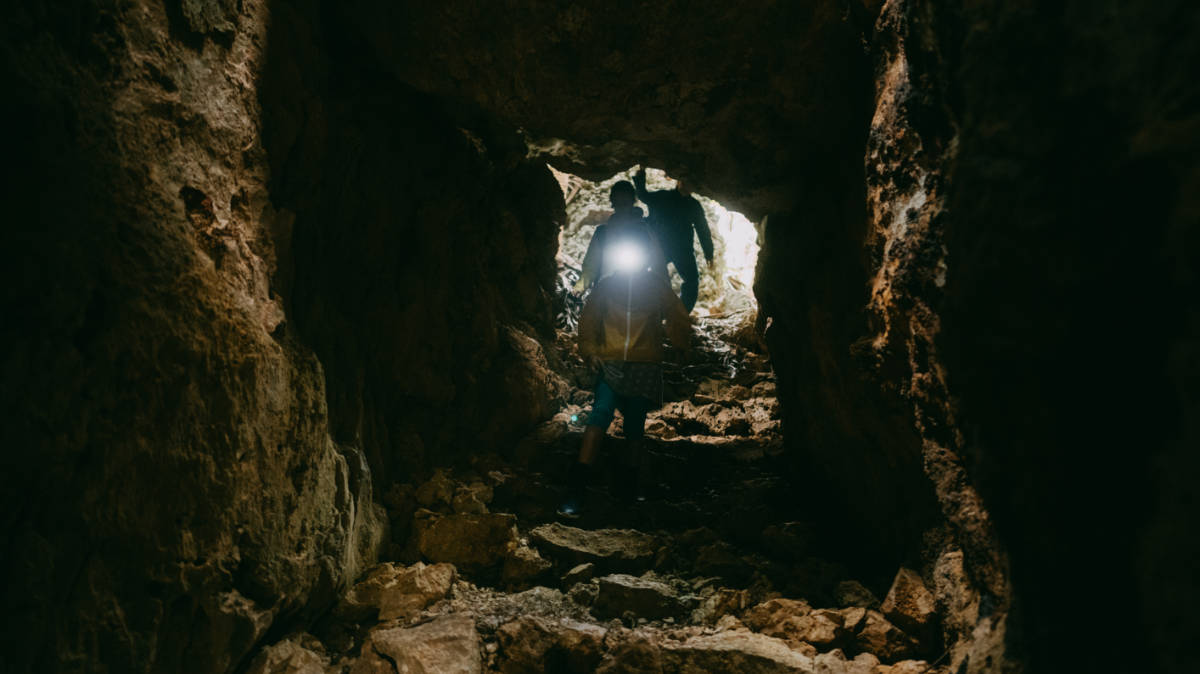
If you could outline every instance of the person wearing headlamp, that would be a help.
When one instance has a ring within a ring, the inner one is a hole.
[[[636,269],[645,266],[666,278],[667,262],[661,247],[636,203],[634,186],[629,181],[621,181],[614,184],[609,192],[613,213],[605,224],[597,227],[584,258],[580,277],[574,288],[574,292],[581,293],[601,279],[614,273]]]
[[[581,313],[578,332],[579,353],[598,370],[594,399],[578,457],[569,472],[567,496],[558,512],[568,518],[579,517],[586,488],[592,479],[593,467],[607,430],[617,411],[621,412],[628,456],[632,469],[632,488],[640,501],[648,478],[643,439],[646,413],[662,405],[664,337],[680,350],[688,346],[691,332],[688,313],[662,273],[661,253],[655,254],[656,245],[644,226],[629,225],[611,230],[605,234],[600,276]]]

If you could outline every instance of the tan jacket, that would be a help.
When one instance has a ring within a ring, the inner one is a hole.
[[[646,271],[632,274],[618,273],[601,280],[590,295],[580,317],[578,339],[580,354],[607,360],[624,360],[638,362],[659,362],[663,359],[664,319],[671,343],[680,348],[686,348],[691,337],[688,313],[665,279],[653,272]]]

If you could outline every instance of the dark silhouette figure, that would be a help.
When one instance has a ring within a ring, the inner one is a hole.
[[[662,404],[662,364],[664,335],[679,348],[687,348],[690,335],[688,313],[673,292],[664,272],[666,263],[659,248],[634,203],[634,187],[624,181],[614,186],[610,195],[614,208],[613,218],[596,230],[585,258],[583,275],[577,287],[583,289],[599,278],[581,313],[577,340],[580,354],[599,370],[592,407],[578,457],[569,474],[568,495],[558,513],[571,518],[579,516],[582,496],[591,479],[592,467],[616,411],[621,411],[634,492],[640,499],[645,485],[645,464],[642,443],[646,413]]]
[[[575,292],[582,292],[599,280],[617,271],[621,266],[630,264],[634,260],[618,259],[617,252],[643,251],[645,255],[644,266],[667,278],[666,261],[661,247],[636,203],[634,186],[625,180],[614,184],[610,190],[610,201],[614,211],[606,223],[596,229],[584,258],[580,277],[574,288]],[[633,247],[618,245],[625,242],[631,243]]]
[[[634,178],[637,195],[650,209],[650,225],[662,247],[666,260],[672,263],[682,279],[681,298],[689,314],[696,304],[699,287],[699,274],[693,249],[693,231],[698,238],[707,264],[711,266],[713,259],[713,246],[710,229],[703,209],[682,180],[678,181],[674,190],[647,191],[645,180],[645,169],[641,168]]]

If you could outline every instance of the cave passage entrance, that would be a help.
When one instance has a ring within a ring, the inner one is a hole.
[[[699,297],[693,314],[700,317],[751,314],[758,308],[753,294],[754,273],[759,249],[759,240],[757,228],[742,214],[725,208],[715,200],[693,192],[705,212],[713,239],[714,259],[711,267],[706,268],[698,238],[693,239],[693,253],[700,269]],[[622,180],[632,181],[637,169],[636,165],[597,183],[550,167],[562,190],[566,204],[567,220],[559,236],[559,266],[579,268],[596,228],[605,222],[612,213],[608,194],[613,184]],[[647,188],[652,191],[674,189],[676,182],[661,169],[647,168]],[[672,270],[672,285],[678,295],[682,279]],[[647,213],[647,205],[639,201],[639,206]]]

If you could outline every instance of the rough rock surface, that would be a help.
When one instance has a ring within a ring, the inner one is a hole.
[[[482,671],[479,637],[473,620],[466,616],[450,615],[415,627],[378,629],[372,632],[363,646],[360,658],[350,670],[350,674],[477,674]]]
[[[827,153],[843,135],[862,134],[855,122],[865,123],[866,87],[845,87],[845,80],[870,81],[857,24],[846,15],[858,11],[827,0],[795,5],[755,2],[732,5],[665,2],[646,8],[587,1],[565,11],[535,4],[525,5],[517,18],[506,9],[459,0],[435,6],[401,7],[386,3],[358,2],[352,19],[383,63],[400,78],[423,90],[468,101],[531,133],[531,146],[563,169],[594,179],[604,178],[650,157],[666,160],[652,164],[695,180],[703,192],[748,213],[795,203],[794,185],[784,177],[804,174],[811,153]],[[804,119],[804,126],[790,128],[785,143],[773,134],[774,121]],[[456,38],[462,34],[493,35],[494,39],[465,44]],[[667,45],[702,44],[702,49],[674,49]],[[572,91],[570,96],[539,95],[540,92]],[[824,104],[813,106],[812,97],[819,91]],[[497,36],[496,25],[509,28]]]
[[[598,592],[591,609],[601,619],[622,617],[628,612],[635,616],[653,620],[661,618],[679,616],[685,611],[685,607],[676,593],[670,586],[658,581],[621,574],[615,574],[597,578]]]
[[[936,626],[936,612],[934,595],[928,590],[919,574],[909,568],[900,568],[888,593],[879,609],[888,619],[907,632],[914,635],[929,635]]]
[[[835,599],[840,606],[845,607],[878,608],[880,603],[873,593],[859,582],[852,580],[839,582],[835,590]]]
[[[732,630],[710,635],[694,637],[678,644],[670,643],[663,644],[662,651],[664,670],[685,672],[700,671],[736,671],[751,674],[767,674],[801,672],[810,673],[815,671],[813,659],[791,649],[781,640],[746,631]]]
[[[219,3],[220,15],[180,17],[178,3],[83,3],[73,8],[27,5],[8,8],[0,32],[0,70],[21,168],[4,179],[4,201],[17,204],[0,238],[13,257],[3,270],[3,355],[4,452],[0,464],[4,587],[0,595],[13,612],[0,631],[4,670],[224,671],[238,667],[266,630],[311,620],[375,559],[384,531],[361,444],[330,437],[323,369],[308,346],[293,338],[276,277],[290,247],[285,235],[293,219],[271,203],[267,154],[262,145],[257,81],[267,56],[268,2]]]
[[[603,642],[606,632],[604,628],[591,624],[565,619],[558,621],[529,616],[500,626],[497,631],[501,657],[498,667],[499,671],[508,674],[520,672],[567,672],[577,674],[588,674],[595,671],[603,652]]]
[[[1081,668],[1176,672],[1197,670],[1194,485],[1198,482],[1200,177],[1195,79],[1200,7],[1186,0],[1126,5],[924,0],[630,4],[438,3],[183,0],[158,3],[82,2],[15,5],[0,28],[0,67],[16,169],[5,176],[0,405],[7,411],[0,479],[7,617],[0,636],[6,669],[240,670],[258,639],[308,624],[373,561],[383,533],[371,493],[429,475],[430,462],[522,436],[566,402],[551,349],[555,234],[561,197],[539,158],[604,175],[638,160],[664,166],[764,221],[756,292],[778,382],[792,481],[868,567],[854,573],[878,588],[898,565],[926,561],[955,671]],[[1132,615],[1120,645],[1067,650],[1096,636],[1084,615]],[[690,410],[714,421],[696,432],[739,431],[739,420],[696,399]],[[751,501],[730,498],[725,517],[758,524]],[[462,516],[481,516],[482,498],[457,498]]]
[[[886,662],[901,660],[916,653],[918,646],[912,637],[891,623],[881,614],[875,611],[868,610],[863,618],[855,638],[855,645],[861,650],[873,653]]]
[[[849,635],[843,614],[827,609],[813,611],[807,602],[782,599],[774,599],[748,610],[741,620],[754,631],[785,640],[792,644],[807,643],[822,651],[830,650],[844,643]]]
[[[569,587],[577,583],[590,581],[594,576],[596,571],[596,565],[590,562],[577,565],[571,568],[562,578],[562,583],[565,587]]]
[[[383,564],[371,570],[366,579],[353,586],[336,610],[342,614],[360,613],[365,609],[376,609],[379,621],[410,618],[433,602],[445,597],[456,579],[456,569],[450,564],[442,563],[430,565],[419,562],[408,568],[390,563]]]
[[[653,536],[639,531],[610,529],[586,530],[555,523],[534,528],[530,533],[530,539],[548,555],[575,563],[592,562],[601,570],[633,572],[644,570],[650,566],[659,548],[660,542]]]
[[[517,539],[514,515],[505,513],[443,515],[427,511],[419,511],[414,517],[413,533],[417,548],[424,557],[435,562],[447,562],[465,570],[479,570],[500,564],[511,555],[516,547]]]
[[[503,564],[501,575],[502,580],[511,586],[526,586],[530,583],[545,576],[553,567],[553,563],[549,560],[544,559],[535,549],[524,546],[518,546],[510,552]]]
[[[330,665],[330,658],[305,646],[300,640],[287,639],[264,649],[253,659],[246,674],[326,674]]]

